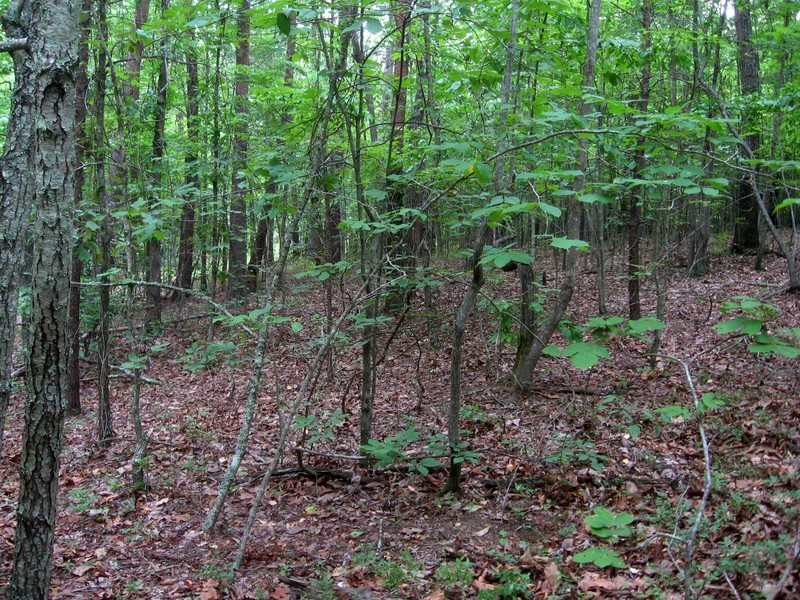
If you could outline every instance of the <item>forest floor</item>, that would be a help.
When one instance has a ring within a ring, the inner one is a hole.
[[[785,267],[776,257],[762,273],[752,270],[753,258],[714,256],[712,275],[689,280],[676,270],[670,283],[660,354],[688,360],[698,394],[715,393],[703,418],[713,470],[711,491],[688,565],[685,551],[704,491],[704,455],[690,391],[681,365],[663,357],[652,369],[644,356],[647,342],[620,335],[606,343],[612,355],[589,370],[578,370],[565,358],[543,357],[529,395],[511,403],[507,376],[514,361],[514,347],[495,338],[508,333],[511,321],[498,317],[499,300],[519,297],[517,274],[490,271],[484,293],[496,300],[494,314],[485,298],[469,323],[463,372],[463,425],[467,447],[480,453],[477,464],[465,463],[462,496],[440,496],[447,473],[434,467],[425,475],[405,461],[382,470],[343,457],[358,454],[360,346],[337,347],[331,371],[322,373],[305,415],[317,415],[306,430],[295,429],[286,455],[258,513],[241,570],[232,581],[228,573],[260,480],[274,454],[282,418],[314,355],[324,297],[316,284],[290,277],[285,288],[289,314],[306,325],[297,335],[284,323],[273,330],[248,451],[217,526],[207,536],[201,529],[234,448],[246,398],[254,345],[233,328],[218,323],[208,344],[210,318],[191,318],[207,310],[198,300],[167,309],[163,334],[147,343],[163,349],[149,358],[142,394],[143,420],[150,440],[146,491],[131,490],[131,459],[135,443],[130,417],[131,381],[123,376],[113,381],[112,396],[117,442],[105,449],[96,442],[94,365],[84,362],[83,414],[68,419],[63,457],[52,598],[428,598],[678,598],[684,595],[684,573],[700,597],[759,598],[800,598],[800,575],[790,570],[800,548],[800,360],[749,353],[745,340],[728,341],[714,330],[723,301],[739,295],[763,298],[781,309],[769,329],[799,326],[800,296],[778,293]],[[425,454],[424,444],[446,431],[452,317],[466,286],[451,282],[437,290],[441,349],[429,347],[425,315],[407,315],[379,368],[373,437],[381,441],[413,427],[421,438],[404,449],[413,456]],[[14,398],[0,465],[0,587],[11,568],[23,400]],[[597,315],[596,281],[584,273],[569,313],[578,325]],[[626,316],[626,282],[616,269],[609,274],[609,315]],[[113,364],[125,364],[131,341],[119,330]],[[656,299],[651,281],[644,281],[643,313],[654,314]],[[307,471],[299,470],[294,448],[299,444],[321,455],[304,454]],[[381,326],[388,332],[396,325],[393,316]],[[597,566],[614,558],[625,566]],[[548,284],[557,285],[557,273],[551,268]]]

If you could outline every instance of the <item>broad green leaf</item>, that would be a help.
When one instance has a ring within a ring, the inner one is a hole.
[[[596,193],[590,193],[582,195],[578,198],[581,202],[590,203],[599,202],[605,204],[613,204],[613,199],[610,197],[602,194]]]
[[[663,330],[666,326],[664,322],[654,317],[644,317],[635,320],[631,320],[628,322],[628,326],[632,334],[640,334],[651,331]]]
[[[763,323],[761,320],[743,316],[740,316],[714,325],[715,330],[721,334],[725,334],[741,332],[747,335],[754,335],[760,333],[763,327]]]
[[[684,407],[676,405],[669,405],[655,410],[655,412],[659,413],[666,422],[669,423],[675,418],[681,417],[685,419],[688,418],[689,414],[688,410]]]
[[[591,547],[573,556],[573,561],[580,564],[592,563],[601,568],[609,567],[620,568],[626,568],[626,565],[618,553],[611,549],[606,547]]]
[[[784,209],[790,206],[796,205],[800,205],[800,198],[788,198],[775,206],[773,212]]]
[[[282,34],[287,36],[290,35],[291,29],[291,23],[290,19],[288,15],[281,11],[277,13],[276,18],[276,24],[278,29]]]
[[[537,203],[537,204],[540,209],[546,214],[556,217],[561,217],[562,211],[557,207],[541,201]]]
[[[573,247],[576,247],[587,252],[589,248],[589,244],[583,240],[571,239],[564,237],[559,237],[551,239],[551,246],[558,248],[567,250]]]
[[[753,353],[762,354],[777,354],[792,359],[800,357],[800,348],[790,344],[788,341],[776,336],[765,334],[759,334],[754,337],[754,343],[749,346],[748,350]]]

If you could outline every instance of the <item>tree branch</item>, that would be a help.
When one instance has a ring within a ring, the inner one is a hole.
[[[29,49],[28,38],[9,38],[4,40],[0,40],[0,52],[9,53],[19,50],[25,50]]]

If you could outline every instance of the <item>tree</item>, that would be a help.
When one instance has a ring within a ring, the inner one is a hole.
[[[734,4],[735,16],[734,15],[737,52],[737,63],[742,96],[746,98],[751,97],[758,93],[760,86],[759,56],[752,40],[752,24],[749,0],[736,0]],[[756,175],[752,175],[748,170],[743,171],[738,183],[736,214],[732,250],[737,253],[751,253],[757,251],[760,245],[759,226],[759,211],[752,179]],[[754,116],[746,108],[742,118],[742,129],[745,143],[752,154],[758,154],[760,138]]]
[[[65,405],[67,358],[69,344],[67,323],[72,241],[72,206],[74,198],[74,126],[75,82],[78,54],[80,3],[76,0],[30,0],[22,11],[27,11],[31,70],[29,98],[32,102],[29,114],[33,121],[29,167],[36,217],[32,288],[31,332],[28,357],[27,394],[20,473],[20,483],[13,567],[10,580],[10,597],[15,600],[47,598],[51,573],[60,456]]]
[[[250,0],[242,0],[237,15],[236,66],[234,84],[236,120],[234,127],[232,178],[229,231],[230,296],[237,297],[244,295],[248,291],[247,248],[246,244],[247,222],[247,205],[248,181],[246,176],[248,148],[248,132],[250,64]]]
[[[31,202],[31,193],[27,175],[29,167],[33,118],[33,88],[31,63],[28,59],[28,43],[30,12],[30,4],[19,1],[11,4],[2,19],[7,38],[4,50],[10,52],[14,63],[15,83],[11,101],[12,107],[6,134],[6,141],[0,165],[0,453],[2,448],[5,418],[11,391],[10,387],[17,314],[19,279],[23,258],[23,247],[27,235]]]

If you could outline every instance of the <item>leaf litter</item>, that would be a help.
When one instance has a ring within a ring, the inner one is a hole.
[[[192,372],[186,369],[190,347],[208,334],[208,323],[197,318],[166,328],[158,342],[170,342],[169,350],[153,357],[145,373],[164,384],[144,386],[141,411],[150,440],[147,491],[130,490],[131,461],[135,440],[129,420],[130,381],[113,381],[114,423],[120,439],[108,449],[94,443],[95,392],[88,380],[83,389],[84,414],[67,420],[51,598],[411,598],[682,597],[685,563],[680,538],[690,530],[702,492],[703,457],[693,419],[663,419],[657,409],[691,402],[680,368],[666,359],[651,367],[642,356],[646,343],[615,337],[607,344],[612,357],[584,372],[564,358],[543,358],[530,395],[509,405],[507,375],[514,361],[514,348],[494,338],[499,322],[484,310],[472,315],[464,357],[463,425],[470,449],[480,451],[480,463],[464,467],[464,494],[457,498],[439,496],[447,474],[435,466],[425,475],[398,464],[379,470],[345,457],[357,455],[360,352],[356,345],[336,348],[332,373],[323,373],[306,414],[334,423],[318,436],[299,470],[295,452],[288,452],[259,513],[241,571],[231,581],[229,568],[259,482],[272,457],[288,397],[305,375],[316,307],[324,306],[322,293],[298,285],[289,311],[306,325],[298,335],[279,328],[272,341],[248,452],[216,529],[207,535],[201,528],[235,444],[247,389],[250,345],[222,326],[216,329],[217,339],[238,339],[235,351]],[[745,259],[724,256],[714,274],[698,279],[673,278],[660,354],[685,358],[706,351],[693,365],[699,392],[713,392],[726,402],[704,416],[714,462],[715,484],[698,537],[692,575],[706,596],[715,598],[774,593],[797,547],[800,477],[800,414],[797,361],[751,354],[743,343],[725,344],[714,330],[723,300],[742,294],[756,296],[780,281],[781,264],[756,274]],[[443,344],[439,351],[428,347],[424,318],[407,318],[379,371],[373,436],[380,441],[409,427],[433,436],[446,432],[449,357],[446,328],[463,290],[451,284],[436,292]],[[0,461],[0,581],[6,580],[11,567],[23,400],[17,395],[10,406],[4,451]],[[634,515],[631,536],[604,542],[583,521],[598,509]],[[596,315],[594,276],[584,275],[569,314],[579,324]],[[626,568],[601,568],[571,559],[592,547],[614,549]],[[781,294],[768,300],[782,309],[775,326],[797,327],[799,297]],[[485,293],[510,298],[518,295],[516,276],[491,272]],[[625,315],[625,279],[609,277],[609,314]],[[791,572],[781,586],[785,598],[800,595],[798,576]],[[654,313],[655,291],[643,287],[645,312]],[[123,362],[128,342],[117,339],[115,361]],[[292,443],[308,445],[308,434],[297,430]],[[350,416],[330,421],[336,410]]]

